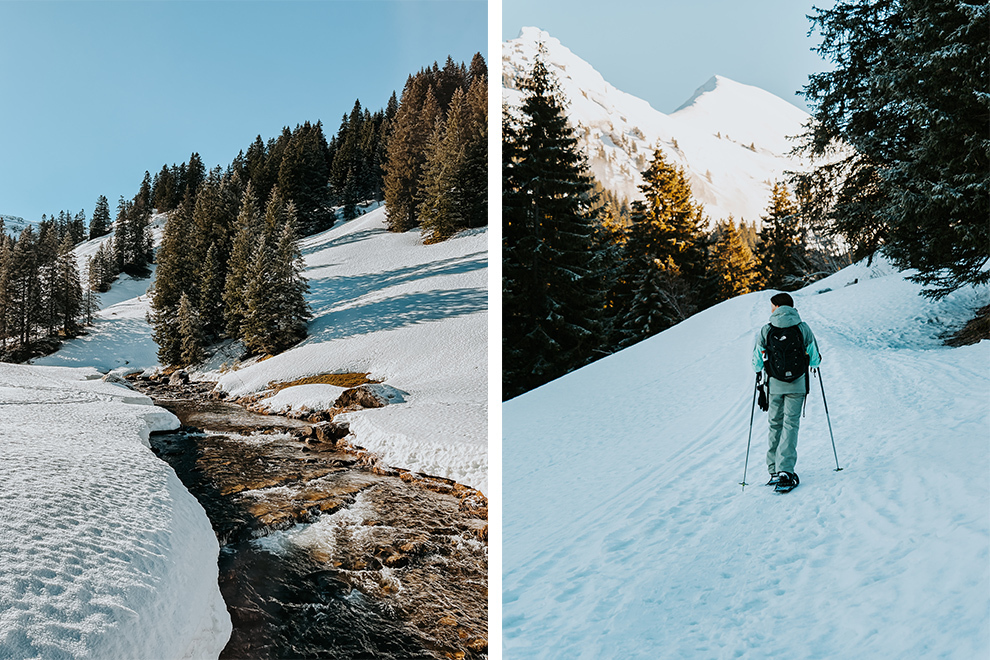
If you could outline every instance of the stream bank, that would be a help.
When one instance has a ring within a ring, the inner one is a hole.
[[[347,444],[345,428],[249,412],[237,404],[210,399],[211,384],[180,384],[137,378],[131,384],[177,415],[184,426],[179,431],[152,435],[152,449],[172,466],[181,480],[204,507],[220,543],[220,587],[232,619],[234,633],[220,658],[487,658],[487,501],[482,493],[450,481],[381,466],[367,454]]]

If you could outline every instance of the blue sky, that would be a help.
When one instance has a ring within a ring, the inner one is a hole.
[[[448,57],[468,63],[476,51],[487,55],[487,4],[484,0],[247,2],[75,2],[0,1],[0,213],[37,221],[42,215],[84,209],[89,219],[98,195],[107,195],[114,210],[119,196],[134,197],[146,169],[153,175],[165,164],[181,163],[197,150],[207,167],[226,165],[259,134],[267,141],[284,127],[322,119],[328,139],[357,99],[373,111],[384,107],[393,90],[400,96],[407,75]]]
[[[544,30],[598,70],[608,82],[623,91],[647,100],[657,110],[671,114],[714,74],[765,89],[807,111],[803,99],[794,94],[806,84],[808,75],[829,68],[811,49],[818,43],[817,35],[807,36],[812,23],[806,18],[814,5],[831,8],[832,0],[624,0],[502,0],[502,40],[516,38],[522,26],[535,26]]]

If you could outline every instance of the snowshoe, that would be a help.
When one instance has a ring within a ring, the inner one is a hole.
[[[780,493],[788,493],[799,485],[799,479],[796,473],[781,472],[778,476],[778,480],[775,487],[775,492]]]
[[[780,473],[775,473],[770,475],[770,480],[764,485],[769,486],[775,486],[779,483]]]

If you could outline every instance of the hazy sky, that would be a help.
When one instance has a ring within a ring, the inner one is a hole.
[[[605,79],[620,90],[647,100],[656,109],[667,114],[673,112],[715,73],[742,83],[758,86],[806,110],[802,97],[794,96],[806,83],[809,74],[830,68],[811,50],[818,42],[818,34],[807,36],[812,23],[806,18],[814,6],[832,8],[833,0],[580,0],[502,0],[502,40],[514,39],[524,25],[542,28],[600,72]]]
[[[107,195],[113,211],[120,195],[134,197],[146,169],[153,175],[165,164],[181,163],[197,150],[207,167],[225,166],[259,134],[267,141],[284,127],[322,119],[328,139],[357,99],[373,111],[385,106],[392,91],[400,95],[407,76],[449,55],[468,64],[475,51],[487,55],[487,4],[484,0],[318,1],[302,2],[179,2],[56,2],[0,1],[0,213],[37,221],[42,215],[84,209],[89,219],[98,195]]]

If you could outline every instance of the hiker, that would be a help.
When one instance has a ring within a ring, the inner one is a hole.
[[[767,404],[761,396],[761,409],[768,411],[769,427],[767,462],[770,479],[766,485],[774,485],[778,491],[787,492],[799,484],[798,476],[794,471],[797,458],[796,449],[801,413],[810,385],[809,369],[817,369],[821,361],[816,339],[809,326],[802,321],[789,293],[778,293],[771,298],[772,312],[768,324],[763,327],[757,336],[752,362],[755,372],[766,370],[767,378],[764,384],[768,389]],[[789,332],[792,328],[798,332]]]

